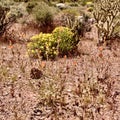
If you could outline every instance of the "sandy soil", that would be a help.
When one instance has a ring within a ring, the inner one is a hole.
[[[0,43],[0,120],[120,120],[120,41],[113,43],[110,48],[99,47],[95,46],[89,47],[87,53],[86,52],[79,55],[75,57],[69,58],[59,58],[54,61],[43,61],[36,59],[31,59],[27,54],[26,43],[22,44],[17,43],[12,45],[11,46],[5,43]],[[30,72],[32,68],[37,68],[42,71],[43,75],[40,79],[32,79],[30,76]],[[85,46],[82,42],[82,52],[87,46],[87,42],[85,42]],[[91,50],[91,52],[88,51]]]

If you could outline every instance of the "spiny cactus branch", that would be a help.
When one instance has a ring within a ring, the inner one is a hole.
[[[120,17],[120,0],[95,0],[94,5],[94,12],[93,14],[96,21],[96,25],[98,29],[98,33],[99,31],[98,36],[101,37],[102,37],[102,41],[109,39],[113,36],[115,28],[119,25],[119,21],[117,19],[119,15]]]

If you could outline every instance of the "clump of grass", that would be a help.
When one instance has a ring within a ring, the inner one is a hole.
[[[9,71],[6,67],[2,66],[0,66],[0,81],[6,81],[9,77]]]

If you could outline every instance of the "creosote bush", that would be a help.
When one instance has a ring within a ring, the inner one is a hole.
[[[42,56],[43,59],[53,59],[58,55],[64,55],[68,54],[74,50],[77,44],[75,40],[73,39],[74,33],[71,31],[72,30],[66,27],[58,27],[53,30],[52,34],[46,33],[48,34],[42,33],[41,33],[38,35],[34,36],[31,38],[31,42],[29,43],[28,44],[28,51],[29,55],[33,57],[37,57]]]

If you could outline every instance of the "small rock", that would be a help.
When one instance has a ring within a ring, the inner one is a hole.
[[[30,77],[33,79],[40,79],[42,76],[43,75],[42,71],[36,68],[32,68],[30,73]]]
[[[21,75],[18,75],[18,78],[21,79]]]
[[[4,46],[2,46],[2,49],[6,49],[6,47]]]
[[[60,9],[66,9],[68,7],[63,3],[60,3],[56,4],[56,8],[57,7]]]

